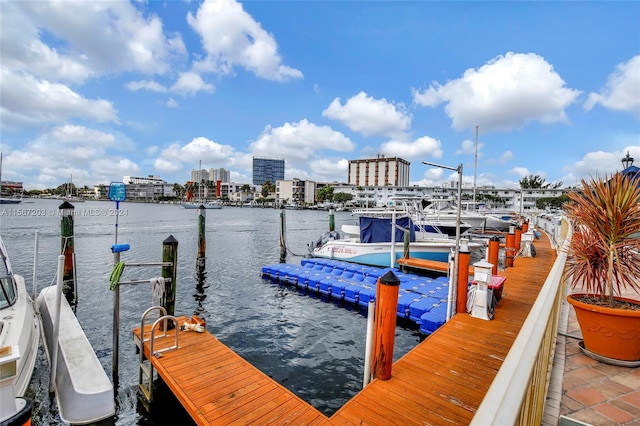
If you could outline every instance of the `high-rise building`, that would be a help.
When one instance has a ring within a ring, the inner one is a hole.
[[[229,183],[231,180],[231,172],[222,168],[217,169],[211,168],[208,175],[208,180],[215,182],[220,181],[223,183]]]
[[[210,180],[209,177],[209,172],[205,169],[192,169],[191,174],[191,181],[201,183],[199,182]]]
[[[285,163],[284,159],[274,159],[258,157],[253,157],[253,177],[252,181],[254,185],[261,185],[268,180],[275,185],[276,181],[280,180],[284,180],[284,175]]]
[[[352,160],[349,161],[349,170],[348,181],[349,185],[362,186],[409,186],[410,162],[398,157],[386,158],[383,155],[372,159]]]

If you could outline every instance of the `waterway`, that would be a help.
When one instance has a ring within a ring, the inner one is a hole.
[[[280,209],[226,207],[220,210],[206,210],[206,279],[199,284],[196,274],[198,231],[197,211],[170,204],[119,203],[104,201],[88,201],[74,204],[74,224],[78,300],[76,315],[109,378],[113,369],[113,293],[109,289],[109,279],[113,265],[112,245],[117,232],[118,243],[128,243],[132,247],[120,257],[123,262],[160,262],[162,255],[162,243],[169,235],[178,240],[178,270],[175,314],[180,315],[198,315],[206,320],[208,331],[262,371],[327,415],[331,415],[361,389],[365,349],[366,311],[299,293],[296,289],[271,283],[260,276],[262,266],[279,262]],[[120,297],[119,361],[116,394],[117,415],[101,425],[162,425],[171,417],[173,424],[192,424],[190,418],[171,394],[161,387],[154,394],[154,402],[148,411],[137,399],[138,356],[135,352],[131,330],[139,324],[141,315],[151,304],[151,285],[122,286]],[[15,272],[24,276],[29,290],[33,282],[34,234],[39,233],[39,256],[37,264],[38,290],[52,283],[61,246],[59,200],[25,200],[22,204],[0,207],[0,229]],[[328,211],[286,210],[287,263],[298,264],[307,253],[307,245],[329,229]],[[35,400],[33,425],[54,425],[60,423],[55,401],[48,391],[48,365],[44,350],[40,348],[37,365],[27,396]],[[398,359],[419,343],[421,336],[415,329],[399,326],[396,331],[394,359]],[[124,269],[123,280],[149,279],[160,276],[160,267]],[[335,227],[356,222],[349,212],[335,212]]]

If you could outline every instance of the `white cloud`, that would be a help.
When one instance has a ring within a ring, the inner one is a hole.
[[[154,92],[163,93],[167,91],[166,87],[155,81],[151,80],[144,80],[140,81],[133,81],[126,84],[125,86],[128,90],[133,91],[137,91],[143,89]]]
[[[532,174],[527,167],[515,167],[508,171],[509,174],[513,174],[521,178],[528,176]]]
[[[6,160],[16,172],[16,179],[24,181],[25,176],[29,175],[29,188],[40,188],[56,186],[62,182],[67,182],[72,174],[74,184],[80,186],[91,186],[99,181],[121,179],[123,169],[128,174],[138,174],[140,169],[134,161],[118,156],[111,155],[111,151],[131,146],[131,142],[126,136],[108,133],[98,130],[76,125],[63,125],[41,134],[35,139],[27,143],[21,148],[12,150]]]
[[[585,110],[590,110],[597,104],[612,110],[631,112],[635,116],[640,118],[640,55],[637,55],[628,61],[617,66],[615,71],[610,75],[604,88],[598,93],[590,93],[587,100],[584,105]]]
[[[485,145],[479,141],[476,148],[476,142],[468,139],[467,139],[462,142],[462,143],[460,148],[455,151],[455,155],[475,155],[477,148],[478,157],[482,156],[482,149]]]
[[[327,126],[318,126],[304,119],[299,122],[291,123],[286,123],[280,127],[274,128],[268,126],[258,138],[250,145],[250,150],[254,155],[284,158],[293,165],[305,166],[307,161],[316,157],[318,151],[327,150],[341,152],[351,152],[354,148],[354,144],[343,134],[334,130]]]
[[[394,140],[382,144],[381,149],[384,154],[388,156],[397,156],[406,159],[419,159],[423,160],[427,158],[441,158],[443,153],[440,141],[427,136],[425,136],[411,142],[406,142]]]
[[[169,108],[178,108],[179,106],[179,105],[175,99],[171,98],[169,98],[166,103],[166,106]]]
[[[311,172],[311,178],[318,181],[331,182],[335,181],[342,182],[348,182],[348,159],[319,158],[309,162],[309,166],[308,168]]]
[[[181,73],[178,79],[171,88],[172,91],[185,95],[193,95],[200,91],[210,92],[214,92],[215,88],[213,85],[204,82],[200,75],[198,73],[190,71],[190,72]]]
[[[131,2],[114,2],[63,1],[59,2],[3,2],[2,11],[3,38],[2,45],[4,65],[14,68],[27,69],[39,76],[51,79],[58,79],[80,83],[87,77],[111,72],[136,71],[148,74],[163,74],[169,71],[174,60],[185,56],[186,49],[180,35],[164,36],[161,20],[156,16],[145,17]],[[57,45],[45,45],[41,39],[43,34],[51,34],[60,41]]]
[[[377,135],[382,135],[399,138],[410,128],[412,117],[405,109],[402,104],[393,104],[384,99],[377,100],[363,92],[361,92],[346,101],[344,105],[341,104],[340,98],[335,98],[328,107],[322,113],[323,116],[340,122],[352,130],[360,133],[366,136]]]
[[[13,73],[3,69],[0,102],[2,124],[12,127],[40,127],[49,123],[60,123],[72,118],[79,118],[91,120],[98,122],[109,122],[118,123],[117,112],[111,103],[105,100],[88,100],[65,85],[44,80],[38,80],[29,75]]]
[[[225,74],[231,73],[236,65],[264,79],[279,81],[302,78],[302,74],[299,70],[283,65],[281,56],[277,52],[277,44],[273,36],[266,31],[249,14],[245,12],[241,4],[232,0],[206,0],[200,7],[194,17],[190,12],[187,17],[188,24],[201,36],[204,50],[207,56],[201,61],[193,65],[195,70],[203,72],[213,72]]]
[[[452,127],[457,130],[472,129],[478,124],[483,131],[500,130],[510,130],[520,128],[533,121],[544,123],[569,122],[564,110],[573,103],[579,95],[579,91],[565,87],[565,83],[549,63],[540,56],[532,53],[524,54],[510,52],[505,55],[496,57],[478,69],[467,69],[461,78],[450,81],[443,85],[435,82],[427,89],[423,91],[413,90],[414,102],[419,105],[434,107],[442,102],[446,102],[445,111],[452,121]]]
[[[219,164],[226,166],[229,164],[229,160],[234,156],[234,149],[232,146],[219,144],[204,137],[197,137],[190,142],[183,146],[177,143],[173,144],[161,151],[160,156],[154,162],[154,167],[161,172],[174,172],[185,166],[191,169],[195,169],[201,160],[204,164],[203,167],[214,167]]]
[[[630,156],[634,158],[634,165],[638,166],[640,162],[640,145],[625,146],[621,151],[595,151],[586,153],[581,159],[573,164],[565,166],[562,171],[567,174],[563,179],[566,184],[571,185],[575,184],[574,180],[578,180],[582,178],[597,177],[603,177],[622,170],[623,166],[621,160],[629,152]]]

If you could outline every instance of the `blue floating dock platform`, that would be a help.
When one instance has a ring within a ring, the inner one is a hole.
[[[391,270],[400,280],[397,317],[414,322],[422,333],[430,334],[445,322],[446,317],[449,282],[447,277],[431,278],[405,273],[396,268],[381,268],[335,260],[318,258],[305,258],[297,265],[282,263],[262,266],[262,277],[266,280],[296,287],[310,295],[322,295],[337,301],[343,301],[351,305],[368,308],[368,301],[375,300],[377,279]]]

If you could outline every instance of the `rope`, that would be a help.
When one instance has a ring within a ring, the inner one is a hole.
[[[110,276],[110,290],[114,292],[120,280],[121,275],[125,265],[124,262],[119,262],[114,265],[114,266]]]
[[[165,279],[162,277],[155,277],[157,278],[152,278],[150,281],[152,289],[152,293],[154,297],[160,299],[164,295],[165,285]]]

